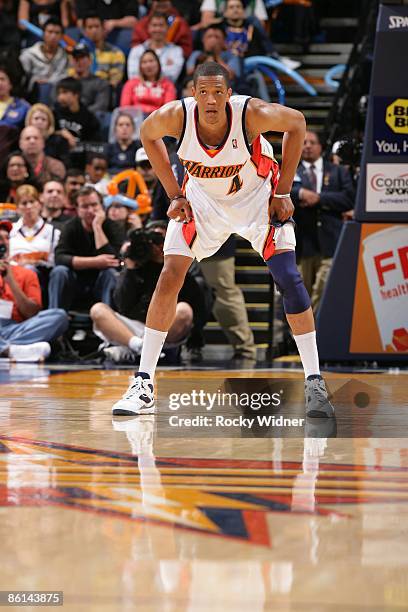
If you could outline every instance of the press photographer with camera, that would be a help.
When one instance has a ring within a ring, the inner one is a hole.
[[[102,303],[95,304],[90,312],[94,325],[94,332],[109,345],[104,350],[105,356],[115,362],[134,362],[137,356],[140,355],[147,311],[164,263],[163,246],[167,223],[163,221],[149,221],[144,228],[131,231],[129,235],[129,241],[122,246],[123,266],[113,297],[113,309]],[[169,331],[164,349],[182,345],[193,330],[202,329],[210,316],[213,302],[212,293],[197,268],[192,267],[187,274],[177,305],[175,321]]]
[[[59,309],[41,310],[41,291],[38,278],[35,272],[9,261],[9,235],[13,225],[7,220],[0,221],[0,357],[9,357],[12,361],[25,362],[37,362],[46,359],[51,351],[50,342],[62,335],[68,329],[68,318],[66,313]]]

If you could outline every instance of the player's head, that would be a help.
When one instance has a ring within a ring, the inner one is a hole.
[[[197,103],[200,120],[210,124],[215,124],[223,120],[227,102],[232,94],[232,90],[230,86],[228,73],[224,67],[215,62],[207,62],[198,66],[194,73],[192,93]]]

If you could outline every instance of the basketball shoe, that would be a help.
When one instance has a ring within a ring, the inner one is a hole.
[[[324,380],[320,375],[312,375],[307,378],[305,382],[306,416],[311,418],[334,417],[335,414],[333,406],[329,400]]]
[[[119,400],[113,405],[112,410],[113,415],[118,416],[122,415],[126,416],[142,414],[151,414],[155,412],[154,396],[153,383],[147,373],[142,372],[138,372],[133,379],[129,387],[121,399]]]

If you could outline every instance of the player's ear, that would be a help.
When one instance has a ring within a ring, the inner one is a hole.
[[[229,87],[227,91],[228,96],[228,100],[230,98],[233,93],[232,88]]]
[[[195,99],[196,95],[196,89],[194,85],[193,85],[191,89],[192,94],[192,98],[193,96]]]

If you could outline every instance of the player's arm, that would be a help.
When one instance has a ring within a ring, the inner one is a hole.
[[[246,122],[247,136],[250,143],[259,135],[269,131],[284,132],[282,147],[282,157],[279,183],[276,190],[276,194],[289,194],[291,190],[293,181],[300,159],[303,147],[306,129],[305,119],[302,113],[293,109],[277,104],[270,104],[258,99],[251,99],[248,105]],[[295,212],[290,197],[283,199],[273,198],[271,205],[272,212],[282,221],[287,219]]]
[[[172,101],[153,112],[146,118],[142,124],[140,134],[142,143],[151,164],[159,180],[163,186],[170,200],[170,204],[168,216],[182,221],[190,219],[191,211],[187,201],[182,195],[182,191],[173,173],[166,147],[163,141],[163,136],[169,136],[179,139],[182,132],[184,117],[182,105],[180,101]],[[171,201],[177,196],[177,200]]]

